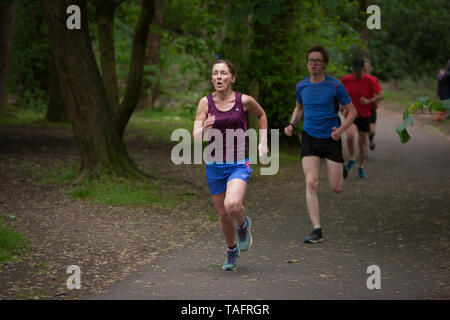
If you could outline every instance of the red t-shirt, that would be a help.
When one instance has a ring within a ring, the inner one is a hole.
[[[380,90],[378,93],[377,91],[377,95],[379,92],[381,92],[381,87],[380,87],[378,82],[378,78],[372,75],[367,74],[367,76],[371,77],[376,83],[376,84]],[[371,109],[377,109],[377,105],[378,104],[374,103],[370,105],[371,107]]]
[[[362,105],[359,98],[364,97],[368,99],[373,98],[377,94],[381,93],[381,89],[375,77],[363,74],[361,78],[357,79],[352,73],[348,75],[344,76],[341,80],[351,98],[354,105],[358,113],[358,117],[369,117],[371,114],[371,110],[373,107],[373,105]]]

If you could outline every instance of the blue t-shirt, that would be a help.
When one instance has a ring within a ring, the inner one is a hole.
[[[304,108],[304,118],[303,129],[311,136],[322,139],[330,138],[333,127],[340,128],[340,119],[338,115],[339,109],[339,103],[345,106],[349,104],[351,100],[343,84],[326,74],[325,80],[320,83],[310,83],[310,77],[308,77],[296,85],[296,99],[299,104],[303,104]]]

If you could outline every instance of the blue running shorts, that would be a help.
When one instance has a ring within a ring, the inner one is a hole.
[[[211,195],[216,195],[221,193],[225,191],[228,182],[233,179],[240,179],[248,183],[251,175],[252,170],[250,166],[249,159],[245,159],[245,161],[240,161],[230,164],[224,163],[220,164],[214,163],[206,163],[206,177],[207,181],[210,191]]]

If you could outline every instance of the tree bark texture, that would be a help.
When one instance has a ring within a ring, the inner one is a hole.
[[[365,15],[368,5],[368,1],[366,0],[358,0],[359,2],[360,9],[364,14],[360,24],[360,32],[363,43],[363,46],[359,48],[359,50],[358,54],[360,58],[370,58],[370,32],[368,28],[367,29],[366,18],[366,13]]]
[[[99,37],[100,59],[103,82],[108,100],[115,114],[118,110],[119,106],[119,93],[115,60],[114,28],[114,18],[115,10],[124,0],[109,1],[97,0],[91,0],[95,8]]]
[[[135,27],[133,39],[130,67],[127,86],[124,98],[119,106],[118,112],[115,118],[115,126],[120,137],[123,137],[124,131],[127,124],[139,101],[142,86],[143,66],[144,68],[147,38],[154,13],[155,5],[155,0],[141,0],[141,12]]]
[[[66,107],[62,96],[57,72],[55,63],[55,59],[53,58],[53,54],[51,54],[50,64],[49,91],[50,89],[49,98],[49,102],[45,118],[49,121],[56,122],[68,122],[68,117]]]
[[[12,40],[13,36],[16,8],[17,4],[16,1],[12,1],[9,3],[0,3],[0,108],[7,103],[8,91],[8,77],[12,44]]]
[[[80,156],[82,173],[80,179],[90,176],[103,173],[128,175],[137,170],[128,155],[125,146],[114,125],[112,109],[107,99],[106,94],[94,55],[88,29],[86,5],[87,0],[41,0],[42,5],[47,22],[57,71],[62,94],[66,105]],[[68,15],[65,10],[71,5],[78,5],[81,10],[81,30],[70,30],[65,26]]]
[[[164,26],[164,15],[163,11],[164,7],[164,0],[156,0],[155,3],[154,15],[150,32],[149,33],[147,43],[147,52],[145,60],[145,65],[152,66],[158,66],[160,62],[160,51],[162,39],[162,29]],[[143,88],[137,108],[139,109],[143,109],[150,105],[152,109],[160,93],[160,85],[159,74],[156,74],[157,80],[153,83],[149,83]],[[150,96],[148,93],[150,90]]]

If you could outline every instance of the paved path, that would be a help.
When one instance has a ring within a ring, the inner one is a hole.
[[[282,168],[278,178],[256,177],[250,186],[245,203],[248,213],[252,217],[254,244],[249,251],[241,254],[236,272],[224,272],[221,268],[224,258],[224,241],[219,228],[192,246],[174,251],[126,279],[114,284],[103,294],[88,299],[288,299],[409,299],[450,298],[449,232],[450,212],[450,141],[425,127],[413,127],[410,131],[413,140],[403,146],[393,130],[399,124],[401,116],[380,110],[375,152],[371,152],[365,166],[367,178],[361,180],[353,170],[345,182],[342,194],[333,194],[327,184],[326,170],[322,170],[319,191],[324,242],[316,245],[305,245],[303,239],[311,229],[304,198],[304,179],[299,165]],[[366,283],[369,276],[366,272],[369,265],[378,265],[381,271],[381,289],[369,290]],[[286,263],[291,260],[297,263]]]

